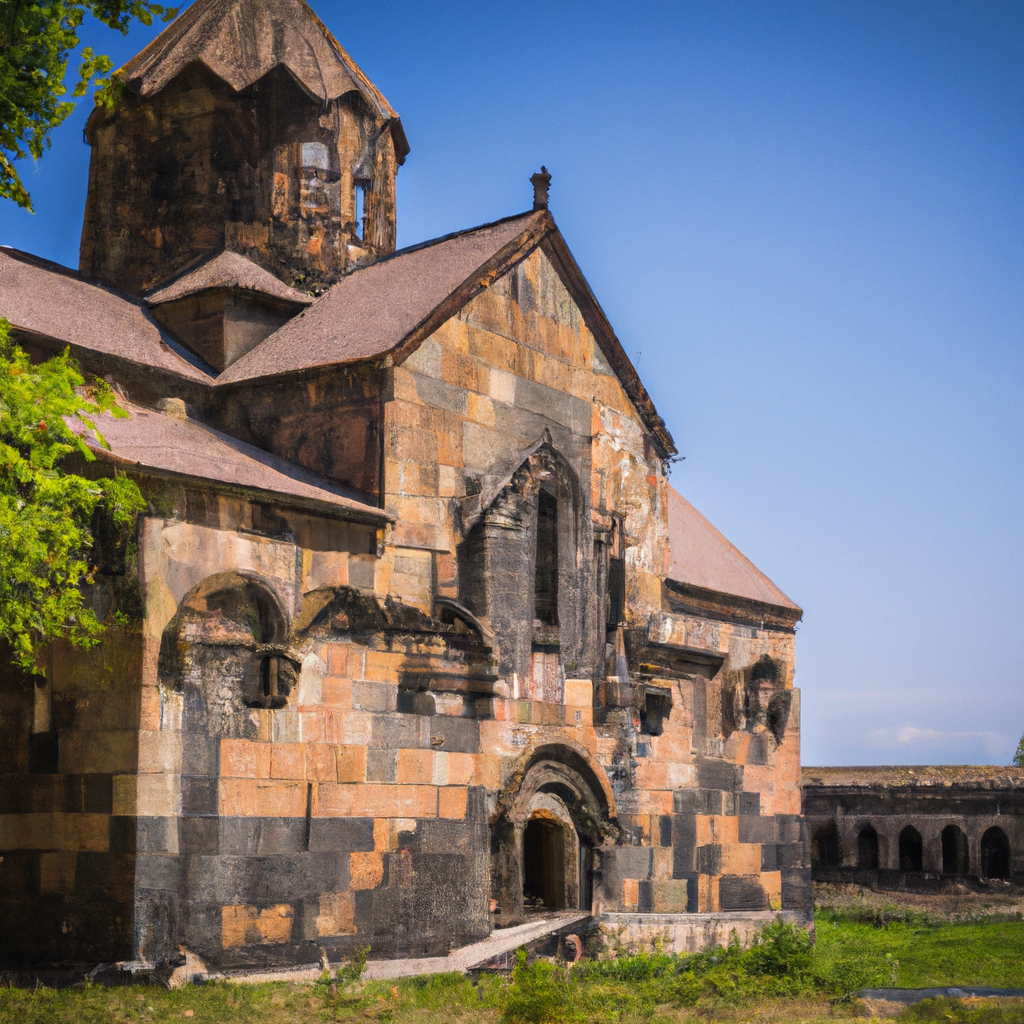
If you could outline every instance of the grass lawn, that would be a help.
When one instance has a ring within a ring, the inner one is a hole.
[[[548,1022],[673,1022],[677,1024],[790,1024],[864,1020],[864,1006],[844,996],[861,987],[921,987],[957,984],[1024,988],[1024,920],[989,920],[968,924],[902,920],[880,926],[827,912],[817,915],[818,944],[812,949],[793,930],[778,929],[753,951],[721,950],[681,958],[650,954],[578,965],[569,975],[543,961],[517,968],[515,981],[485,975],[476,983],[459,975],[440,975],[356,987],[334,984],[204,985],[173,991],[152,987],[109,988],[86,986],[59,991],[0,989],[0,1024],[286,1024],[378,1021],[399,1024],[544,1024]],[[896,1020],[961,1024],[1021,1024],[1024,1020],[1024,1002],[936,1001],[903,1010]]]

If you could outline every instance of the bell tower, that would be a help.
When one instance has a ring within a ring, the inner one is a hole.
[[[192,265],[226,250],[245,256],[293,288],[317,293],[351,270],[395,249],[395,177],[409,150],[399,116],[303,0],[198,0],[116,75],[118,89],[112,107],[96,107],[85,130],[93,150],[79,267],[86,275],[137,295],[150,291]]]

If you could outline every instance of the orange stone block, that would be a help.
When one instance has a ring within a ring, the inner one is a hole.
[[[756,875],[760,873],[761,867],[761,845],[749,844],[729,843],[722,846],[722,860],[721,873],[732,875]]]
[[[350,892],[331,892],[319,896],[319,913],[314,920],[317,935],[322,937],[355,934],[357,930],[354,922],[355,902],[354,895]]]
[[[221,778],[218,789],[218,814],[223,817],[244,817],[256,815],[256,779],[239,779]]]
[[[437,790],[434,786],[367,784],[355,787],[350,814],[357,817],[378,817],[435,818],[437,810]]]
[[[353,798],[357,787],[353,785],[347,785],[327,783],[317,783],[313,789],[312,813],[313,817],[345,817],[352,816]]]
[[[269,778],[271,752],[269,744],[237,739],[222,739],[220,745],[220,772],[222,780],[226,778],[248,779]]]
[[[403,655],[388,652],[366,651],[365,679],[398,684],[398,672],[403,661]]]
[[[305,742],[327,742],[325,722],[325,714],[321,711],[299,711],[300,735]]]
[[[155,731],[160,729],[161,713],[161,699],[159,687],[155,686],[143,686],[141,692],[140,723],[139,728],[143,731]]]
[[[291,941],[294,914],[292,905],[281,904],[265,908],[250,906],[222,906],[222,948],[232,948],[250,945],[281,944]]]
[[[634,907],[638,905],[639,897],[639,880],[633,879],[625,879],[623,882],[623,905],[629,907]]]
[[[380,852],[352,852],[350,856],[350,889],[355,890],[363,890],[376,888],[383,879],[383,858]]]
[[[303,782],[265,781],[256,781],[255,806],[255,814],[262,817],[301,817],[305,816],[307,797],[307,784]]]
[[[330,744],[323,744],[316,743],[307,745],[305,760],[306,780],[318,782],[335,782],[337,777],[336,747]]]
[[[398,752],[398,783],[403,784],[429,785],[432,781],[434,756],[432,749],[403,749]]]
[[[327,646],[327,663],[330,676],[345,677],[349,675],[349,653],[351,648],[350,644],[332,643]]]
[[[347,745],[340,745],[335,748],[337,777],[338,782],[363,782],[366,778],[367,748],[363,746]]]
[[[321,701],[323,706],[327,708],[348,709],[352,708],[352,684],[350,679],[332,676],[326,676],[321,681]]]
[[[271,778],[278,779],[298,780],[305,779],[306,772],[305,763],[305,748],[303,744],[297,743],[273,743],[271,749]]]
[[[467,800],[468,790],[464,787],[456,786],[439,787],[438,794],[438,814],[440,818],[464,819],[466,815]]]

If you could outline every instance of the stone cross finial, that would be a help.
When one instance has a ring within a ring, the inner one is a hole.
[[[533,210],[540,210],[548,208],[548,192],[551,179],[551,175],[547,171],[546,167],[542,165],[540,172],[533,174],[530,180],[534,190],[534,195]]]

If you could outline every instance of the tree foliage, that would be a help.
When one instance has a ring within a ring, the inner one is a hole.
[[[68,117],[76,105],[68,98],[65,80],[72,52],[79,46],[78,30],[86,14],[90,14],[109,27],[125,34],[135,19],[149,26],[155,16],[167,22],[178,12],[147,0],[0,0],[0,196],[31,210],[31,200],[13,163],[29,155],[38,160],[50,143],[50,133]],[[113,65],[109,58],[87,47],[81,51],[76,83],[70,91],[73,99],[84,95],[92,83],[100,87],[99,102],[110,102],[110,80],[105,77]]]
[[[1024,767],[1024,735],[1022,735],[1019,741],[1016,751],[1012,760],[1011,764],[1015,766]]]
[[[89,462],[96,458],[82,437],[84,430],[92,430],[103,444],[94,420],[103,410],[126,417],[103,381],[87,387],[75,360],[66,352],[33,366],[25,352],[11,340],[8,321],[0,319],[0,640],[11,647],[15,664],[34,672],[37,652],[42,645],[60,637],[82,647],[94,644],[103,627],[92,609],[85,605],[81,586],[92,582],[96,571],[89,562],[93,541],[91,523],[98,508],[115,529],[127,535],[145,504],[137,485],[124,475],[92,480],[62,468],[61,463],[74,454]]]

